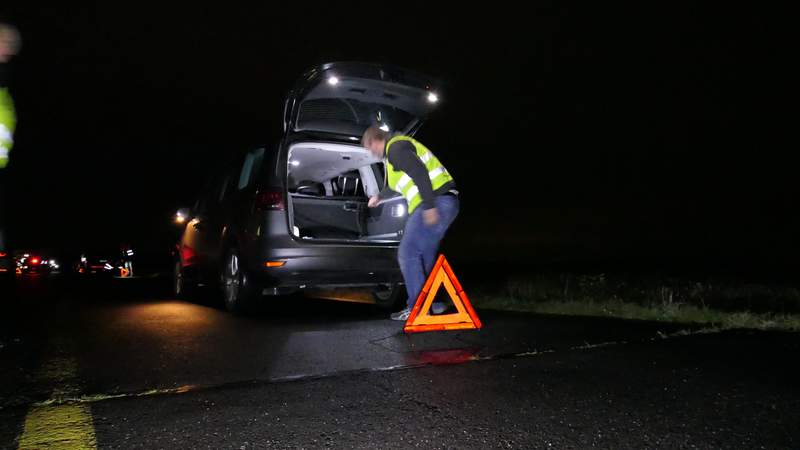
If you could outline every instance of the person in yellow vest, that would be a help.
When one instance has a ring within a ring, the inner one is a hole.
[[[13,26],[0,22],[0,251],[6,251],[3,233],[4,219],[7,214],[4,209],[4,178],[3,173],[9,161],[9,156],[13,141],[13,134],[16,124],[16,116],[13,102],[8,90],[7,64],[19,49],[21,40],[18,32]]]
[[[459,200],[454,179],[434,154],[422,144],[410,137],[386,132],[377,126],[370,126],[363,135],[361,144],[376,157],[382,159],[386,170],[385,189],[369,200],[368,207],[375,207],[383,200],[391,196],[393,191],[402,194],[407,202],[408,215],[398,252],[398,260],[404,279],[408,296],[406,308],[391,315],[391,319],[406,321],[427,278],[434,265],[441,240],[459,212]]]
[[[12,99],[8,90],[8,85],[7,64],[11,58],[18,50],[20,42],[19,34],[13,26],[4,23],[0,23],[0,169],[5,168],[8,162],[10,150],[13,143],[13,134],[16,123],[16,118],[15,111]]]

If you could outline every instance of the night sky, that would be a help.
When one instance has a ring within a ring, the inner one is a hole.
[[[170,216],[177,207],[187,205],[210,170],[237,149],[278,142],[283,98],[295,79],[307,68],[326,61],[357,60],[393,63],[432,75],[444,81],[441,106],[419,135],[453,173],[462,191],[462,213],[446,243],[448,252],[463,260],[552,262],[591,261],[638,264],[663,262],[758,269],[795,267],[798,252],[797,173],[787,154],[791,147],[782,138],[790,122],[782,106],[789,100],[778,80],[784,72],[779,43],[789,40],[772,20],[781,14],[775,11],[710,7],[670,2],[664,6],[611,6],[602,2],[537,2],[525,9],[454,6],[436,11],[428,4],[392,3],[397,9],[378,9],[381,2],[352,6],[338,2],[279,8],[267,2],[235,7],[219,2],[216,7],[159,5],[128,7],[110,1],[91,6],[36,7],[36,2],[2,1],[0,19],[16,23],[24,37],[22,52],[12,64],[12,91],[18,107],[19,125],[12,160],[11,235],[20,247],[73,249],[88,245],[127,241],[154,248],[170,244]]]

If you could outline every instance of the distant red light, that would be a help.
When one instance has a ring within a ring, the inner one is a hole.
[[[40,263],[40,259],[35,257],[33,257],[30,262],[34,265],[38,265]]]
[[[6,257],[7,255],[8,254],[4,252],[0,252],[0,257]]]

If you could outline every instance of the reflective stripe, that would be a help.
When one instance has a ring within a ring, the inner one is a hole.
[[[0,141],[7,141],[11,142],[13,141],[11,132],[9,128],[5,125],[1,123],[0,124]]]
[[[406,198],[410,205],[412,199],[417,195],[419,191],[417,186],[412,186],[405,194]]]
[[[404,187],[411,181],[411,177],[404,173],[400,178],[395,185],[396,191],[401,192]]]
[[[426,163],[434,156],[428,151],[421,155],[420,158],[424,164],[425,163]]]
[[[445,173],[445,172],[444,168],[440,167],[437,168],[432,170],[428,172],[430,180],[432,181],[437,177],[443,173]]]

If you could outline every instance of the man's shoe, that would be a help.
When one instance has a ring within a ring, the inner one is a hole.
[[[438,315],[442,314],[447,310],[449,305],[442,303],[438,302],[434,302],[431,306],[431,312],[434,314]]]
[[[398,312],[393,313],[389,316],[391,320],[400,321],[407,321],[408,318],[411,312],[411,308],[407,307],[406,308]]]

